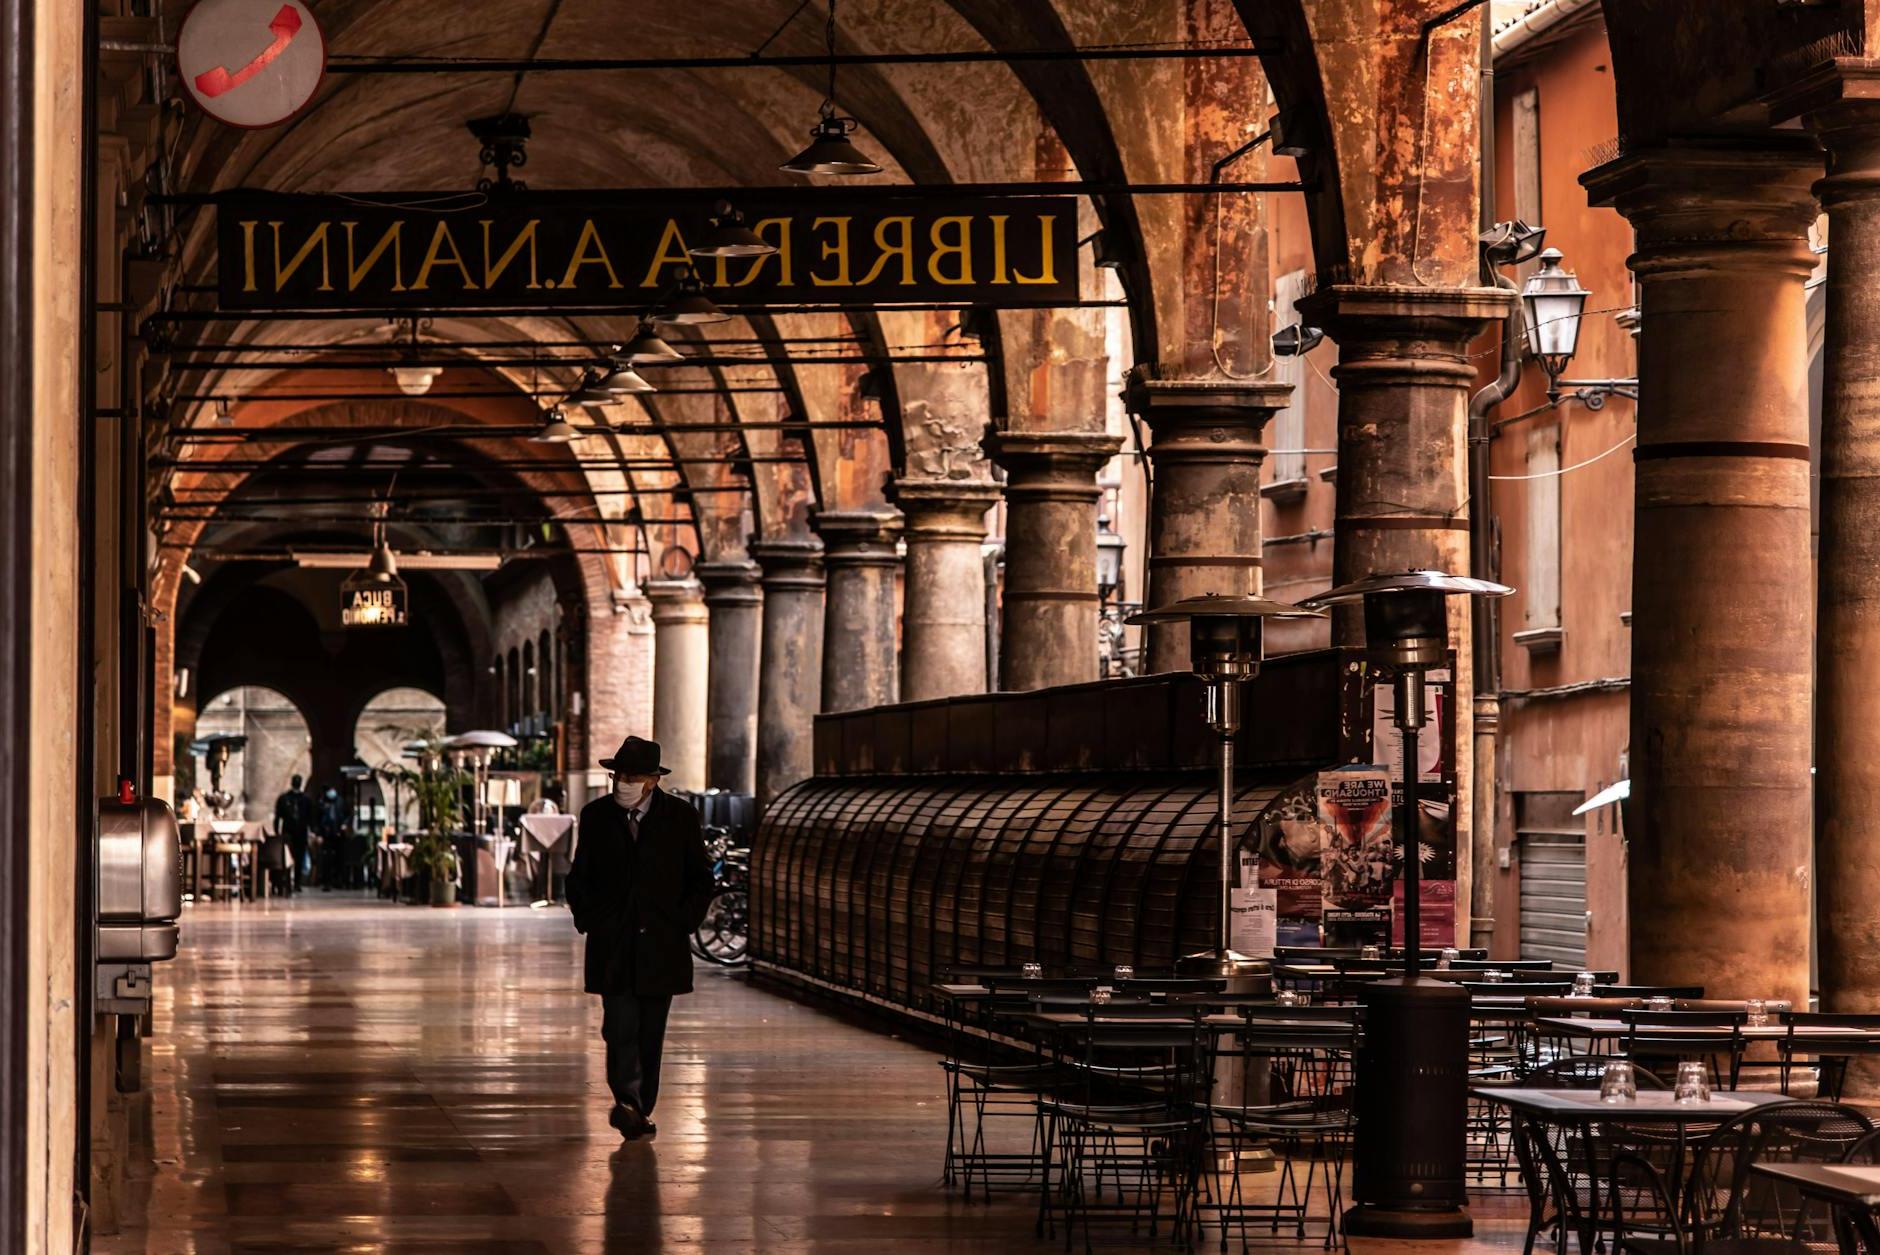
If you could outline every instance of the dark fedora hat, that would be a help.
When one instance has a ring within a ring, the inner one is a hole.
[[[631,776],[669,774],[669,769],[660,764],[661,751],[658,743],[630,735],[622,743],[614,755],[599,760],[599,765],[617,774]]]

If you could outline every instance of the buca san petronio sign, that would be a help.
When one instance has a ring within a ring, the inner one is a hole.
[[[695,267],[704,286],[720,302],[781,303],[944,301],[991,305],[1045,305],[1078,298],[1075,198],[955,195],[938,190],[919,199],[830,195],[738,202],[747,223],[778,252],[757,258],[691,258],[685,250],[705,238],[717,194],[652,198],[639,194],[554,192],[448,199],[432,194],[337,196],[231,193],[217,199],[218,291],[223,309],[353,309],[446,307],[601,306],[647,308]]]

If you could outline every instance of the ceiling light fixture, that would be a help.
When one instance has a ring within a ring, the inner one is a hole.
[[[616,359],[631,365],[643,365],[682,360],[683,356],[658,334],[653,325],[647,321],[641,321],[633,337],[615,353]]]
[[[830,0],[825,27],[825,40],[828,59],[827,92],[819,110],[821,118],[811,131],[812,144],[779,167],[784,171],[805,174],[858,175],[878,173],[882,168],[853,145],[847,137],[860,126],[855,118],[838,115],[836,101],[836,0]]]
[[[732,318],[706,296],[696,272],[690,272],[681,281],[674,295],[652,314],[653,322],[681,325],[709,325],[728,321]]]
[[[746,224],[743,214],[733,207],[729,201],[721,199],[716,203],[711,220],[713,228],[707,233],[704,244],[686,249],[691,255],[705,257],[757,257],[775,254],[778,249],[758,236],[752,228]]]
[[[652,393],[658,390],[627,364],[622,362],[615,362],[609,372],[594,386],[608,394],[608,400],[612,401],[623,395]]]
[[[604,386],[603,378],[595,373],[590,373],[583,377],[581,385],[566,398],[569,403],[585,406],[600,406],[614,403],[617,399],[617,392]]]
[[[401,392],[411,396],[426,395],[441,372],[441,368],[416,363],[420,353],[419,329],[419,319],[409,319],[409,337],[400,354],[402,361],[387,368]]]
[[[528,438],[532,443],[568,443],[578,438],[579,432],[568,422],[558,407],[545,413],[543,426],[533,435]]]

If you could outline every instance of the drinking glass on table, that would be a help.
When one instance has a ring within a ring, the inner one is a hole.
[[[1747,1026],[1766,1026],[1769,1022],[1766,1001],[1761,999],[1749,999],[1746,1003],[1747,1016],[1746,1021]]]
[[[1100,1006],[1107,1005],[1111,1001],[1112,992],[1109,987],[1099,986],[1090,991],[1090,1001],[1093,1005]]]
[[[1293,1007],[1299,1004],[1299,995],[1291,990],[1280,990],[1276,997],[1276,1004],[1281,1007]]]
[[[1675,1103],[1682,1104],[1710,1102],[1711,1096],[1708,1073],[1705,1063],[1695,1061],[1687,1061],[1678,1063],[1674,1095]]]
[[[1113,979],[1119,983],[1133,979],[1134,975],[1133,966],[1128,964],[1117,964],[1113,970]]]
[[[1361,947],[1360,957],[1364,961],[1375,961],[1382,959],[1382,952],[1381,947],[1375,944],[1366,944]]]
[[[1460,950],[1454,947],[1446,947],[1441,950],[1436,966],[1437,970],[1451,970],[1453,962],[1460,958]]]
[[[1607,1103],[1621,1103],[1635,1101],[1637,1092],[1635,1070],[1632,1063],[1620,1059],[1607,1062],[1601,1079],[1600,1090],[1601,1101]]]
[[[1499,969],[1486,969],[1480,973],[1480,979],[1486,983],[1503,983],[1506,979],[1506,973]]]
[[[1649,997],[1646,1004],[1649,1011],[1660,1012],[1671,1011],[1673,1007],[1673,1000],[1668,996],[1659,995]]]
[[[1311,1005],[1311,996],[1309,992],[1303,991],[1299,991],[1296,995],[1296,1005],[1302,1007],[1306,1007]]]
[[[1594,974],[1590,972],[1579,972],[1573,978],[1570,996],[1578,998],[1592,998],[1595,980]]]
[[[1022,965],[1021,972],[1024,979],[1030,980],[1041,979],[1043,974],[1042,964],[1035,962],[1027,962]]]

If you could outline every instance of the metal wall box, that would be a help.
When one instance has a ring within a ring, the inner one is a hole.
[[[140,963],[171,959],[176,953],[181,900],[179,832],[169,805],[151,798],[127,803],[109,799],[100,801],[97,823],[98,961]]]

